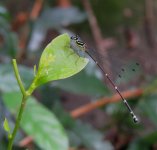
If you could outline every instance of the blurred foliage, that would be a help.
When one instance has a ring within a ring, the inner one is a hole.
[[[124,27],[126,25],[131,27],[140,25],[140,20],[139,20],[142,15],[144,7],[144,1],[142,0],[137,1],[135,0],[132,1],[128,0],[116,1],[118,0],[105,0],[107,1],[101,0],[97,1],[93,0],[90,0],[92,7],[97,19],[99,24],[102,31],[105,36],[118,35],[119,29],[123,23]],[[90,32],[89,29],[89,25],[87,25],[87,21],[85,24],[84,22],[81,26],[77,26],[77,28],[81,28],[81,30]],[[131,17],[125,17],[124,12],[127,10],[131,11]],[[74,4],[78,5],[79,7],[83,9],[82,5],[83,4],[78,1],[74,1]],[[83,30],[82,28],[83,25]]]
[[[26,133],[31,136],[38,145],[40,147],[43,149],[57,149],[55,150],[67,149],[68,145],[68,141],[63,129],[62,128],[57,120],[54,115],[45,108],[40,104],[32,97],[31,96],[28,100],[23,116],[21,123],[21,126]],[[17,93],[8,93],[3,96],[4,97],[4,101],[9,110],[14,114],[17,115],[17,113],[16,108],[19,107],[21,99],[21,94]],[[15,101],[10,101],[13,99]]]
[[[94,0],[92,2],[94,10],[95,13],[96,11],[96,16],[99,21],[101,28],[103,32],[108,31],[108,34],[114,34],[117,32],[118,26],[119,28],[122,23],[129,23],[128,25],[132,26],[136,24],[137,24],[138,20],[139,21],[136,15],[138,15],[139,11],[139,2],[141,6],[141,4],[138,0],[138,2],[136,1],[132,2],[134,1],[124,0],[120,1],[112,0],[106,0],[105,2],[102,0],[98,1],[94,1]],[[124,13],[125,9],[130,9],[133,14],[133,17],[127,19],[126,17],[125,19]],[[103,5],[101,4],[104,3]],[[136,3],[136,8],[135,6]]]
[[[92,150],[101,150],[105,147],[106,149],[111,150],[113,149],[112,145],[106,140],[106,141],[103,140],[103,136],[105,136],[100,132],[96,130],[89,125],[84,123],[84,124],[78,121],[75,124],[75,125],[69,133],[69,134],[71,141],[72,145],[78,146],[82,144],[84,145],[88,148]],[[80,143],[77,142],[81,141],[80,142]]]
[[[0,64],[0,69],[1,67],[0,74],[0,83],[1,81],[0,87],[0,91],[2,92],[6,92],[19,91],[19,88],[16,80],[14,74],[13,69],[11,65],[12,64]],[[25,88],[29,88],[28,87],[32,81],[34,77],[33,76],[33,71],[32,69],[25,66],[21,66],[23,65],[19,66],[19,70],[22,80],[24,84]]]
[[[30,50],[34,51],[38,49],[39,49],[43,39],[45,38],[46,34],[49,29],[54,29],[61,33],[64,32],[64,28],[72,24],[76,24],[82,22],[86,19],[86,15],[85,13],[80,11],[77,7],[64,8],[60,7],[56,7],[54,8],[48,8],[43,11],[40,16],[35,23],[33,28],[33,32],[30,40],[29,47]],[[71,32],[67,30],[66,32]],[[48,16],[50,17],[47,17]],[[79,17],[76,17],[77,16]]]
[[[70,92],[72,92],[76,94],[89,95],[95,97],[99,97],[105,95],[109,95],[110,92],[109,91],[105,85],[100,80],[100,79],[93,74],[91,75],[86,72],[88,71],[83,71],[70,78],[64,80],[56,81],[51,85],[58,87],[63,90]]]
[[[143,96],[134,98],[134,101],[129,101],[129,103],[134,109],[140,120],[140,124],[133,124],[132,120],[123,104],[119,103],[113,104],[109,104],[99,109],[99,114],[96,116],[94,112],[79,119],[72,118],[67,111],[70,111],[72,105],[81,104],[76,100],[80,99],[78,95],[84,95],[93,98],[111,95],[111,90],[102,82],[101,72],[90,64],[85,69],[78,74],[70,78],[50,83],[41,87],[35,92],[34,96],[30,97],[21,123],[21,128],[18,133],[15,142],[14,149],[26,149],[24,148],[19,148],[19,142],[25,137],[30,135],[33,137],[34,149],[40,149],[49,150],[54,145],[56,150],[64,150],[68,149],[68,139],[70,143],[70,147],[79,150],[83,148],[90,150],[118,149],[137,150],[155,150],[157,146],[157,113],[156,109],[157,105],[157,91],[156,76],[149,72],[149,76],[143,73],[143,70],[138,70],[137,74],[127,70],[125,76],[125,83],[130,81],[138,76],[142,76],[140,82],[149,79],[148,83],[141,83],[144,90]],[[31,11],[34,1],[18,1],[2,0],[0,3],[0,150],[6,150],[7,142],[7,135],[3,128],[3,122],[6,116],[12,131],[14,124],[14,117],[18,112],[17,110],[20,100],[19,88],[15,79],[11,63],[11,59],[18,56],[22,49],[20,46],[21,38],[26,32],[30,32],[24,44],[26,45],[24,49],[25,55],[19,62],[19,69],[21,77],[25,87],[27,89],[34,77],[33,72],[33,67],[38,61],[37,57],[41,55],[41,51],[48,42],[61,33],[67,32],[72,35],[78,33],[87,38],[90,44],[93,45],[91,34],[91,30],[87,18],[87,14],[81,1],[71,1],[71,6],[60,7],[57,1],[44,1],[42,9],[38,17],[33,20],[27,18],[23,25],[19,26],[17,30],[13,30],[13,22],[17,19],[17,15],[20,14],[22,9],[27,13]],[[124,27],[129,27],[141,32],[144,14],[144,1],[126,0],[119,1],[115,0],[90,0],[92,7],[103,34],[106,37],[123,37],[121,30]],[[125,12],[130,11],[132,17],[126,17]],[[116,81],[118,84],[124,82],[124,77]],[[101,120],[101,125],[95,121],[96,119]],[[148,53],[153,55],[153,51],[148,51]],[[141,48],[146,42],[142,41]],[[69,103],[70,98],[75,100]],[[69,109],[63,107],[69,105]],[[104,115],[103,119],[99,116]],[[149,64],[149,58],[147,60]]]
[[[12,31],[11,32],[10,20],[10,16],[8,11],[4,7],[0,5],[0,48],[1,54],[4,54],[6,58],[8,56],[14,57],[16,53],[16,52],[18,49],[18,40],[16,35],[17,34]]]
[[[102,150],[103,148],[104,147],[109,150],[113,149],[113,148],[109,141],[105,140],[105,142],[103,139],[104,135],[100,132],[94,129],[91,125],[86,123],[82,123],[81,121],[77,120],[75,120],[69,116],[69,114],[64,111],[60,103],[56,102],[53,108],[53,110],[54,112],[60,120],[64,126],[65,127],[67,128],[67,133],[69,136],[70,143],[72,146],[73,147],[77,147],[83,145],[84,145],[91,150]]]

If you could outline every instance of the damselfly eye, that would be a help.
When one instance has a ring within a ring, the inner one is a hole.
[[[78,36],[71,36],[71,39],[74,40],[78,40]]]

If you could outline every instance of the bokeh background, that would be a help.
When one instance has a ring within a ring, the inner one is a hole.
[[[79,35],[84,42],[88,44],[89,50],[97,58],[101,65],[109,74],[112,79],[119,87],[140,120],[139,124],[134,124],[128,111],[119,97],[92,60],[90,62],[85,69],[76,75],[67,79],[48,83],[38,88],[33,94],[32,101],[38,101],[46,111],[45,113],[36,108],[37,104],[33,105],[35,109],[28,111],[26,122],[22,123],[15,140],[14,147],[15,150],[22,150],[26,149],[33,150],[65,150],[63,149],[73,150],[157,150],[157,76],[156,78],[157,71],[157,47],[156,43],[157,39],[157,23],[156,19],[157,11],[157,2],[152,0],[123,0],[119,1],[115,0],[32,0],[23,1],[17,0],[1,0],[0,3],[0,150],[6,150],[8,141],[6,133],[3,128],[3,122],[5,117],[8,119],[11,129],[14,127],[16,114],[18,110],[16,98],[19,93],[19,89],[14,74],[11,62],[12,58],[16,58],[20,69],[20,74],[26,88],[30,85],[33,79],[33,66],[38,64],[42,52],[47,44],[55,37],[63,33],[67,33],[70,35]],[[56,125],[50,128],[48,119]],[[67,146],[67,138],[69,142]]]

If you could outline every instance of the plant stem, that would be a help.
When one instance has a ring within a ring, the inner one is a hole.
[[[26,92],[20,77],[17,65],[16,60],[17,59],[13,59],[12,61],[13,65],[14,73],[15,71],[15,76],[19,85],[21,91],[24,97],[25,94],[26,96]]]
[[[16,135],[17,131],[19,127],[22,116],[26,102],[27,98],[28,98],[29,94],[26,92],[20,77],[16,61],[14,58],[13,61],[12,61],[15,74],[15,76],[19,85],[21,91],[23,95],[23,96],[19,112],[17,118],[14,129],[13,128],[13,132],[11,138],[9,138],[8,150],[12,150],[12,147],[14,139]]]
[[[12,147],[14,139],[16,135],[17,131],[19,127],[22,116],[26,102],[26,101],[28,97],[29,96],[23,96],[20,108],[16,122],[12,135],[10,139],[9,138],[8,150],[12,150]]]

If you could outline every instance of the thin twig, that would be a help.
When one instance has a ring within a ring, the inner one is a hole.
[[[154,5],[153,6],[154,1],[152,0],[145,0],[145,18],[144,22],[145,20],[144,26],[145,24],[145,31],[146,37],[148,44],[151,48],[154,48],[155,46],[155,41],[154,30],[155,32],[154,20],[155,20],[153,7]]]
[[[20,38],[21,40],[19,46],[20,44],[20,51],[18,52],[16,58],[17,56],[17,60],[19,63],[26,54],[26,49],[25,49],[27,45],[27,43],[29,36],[29,31],[23,31],[21,38]],[[30,20],[34,20],[38,17],[43,5],[43,0],[36,0],[32,9],[32,10],[29,15],[26,16],[28,16],[26,20],[25,18],[25,22],[28,22]],[[26,28],[25,30],[30,30],[30,28]],[[23,36],[24,35],[26,36]]]
[[[108,73],[109,74],[111,74],[110,65],[108,58],[108,56],[107,52],[106,47],[110,47],[108,46],[111,45],[109,46],[114,45],[114,42],[109,42],[111,43],[107,46],[105,41],[107,41],[103,38],[100,27],[99,26],[96,18],[93,11],[90,3],[89,0],[82,0],[82,2],[87,13],[88,19],[92,33],[97,47],[97,49],[101,56],[103,54],[104,57],[105,55],[105,62],[106,60],[105,69]],[[107,43],[109,43],[108,41]]]
[[[95,16],[91,6],[89,0],[82,0],[82,2],[86,11],[88,16],[88,20],[90,25],[93,36],[97,46],[100,51],[104,50],[103,44],[102,43],[103,39],[100,28],[97,22],[97,20]]]
[[[30,19],[35,20],[38,16],[42,8],[43,2],[43,0],[36,0],[33,7],[31,12],[30,15]]]
[[[71,7],[71,1],[69,0],[58,0],[58,6],[63,8],[67,8]]]
[[[93,110],[103,106],[110,103],[113,103],[121,101],[121,99],[118,94],[115,94],[115,95],[109,98],[103,98],[94,102],[90,103],[85,105],[70,112],[70,113],[73,118],[77,118]],[[140,96],[144,93],[143,92],[141,89],[136,89],[138,90],[128,91],[122,92],[122,95],[125,96],[123,97],[127,99]]]
[[[31,142],[32,144],[33,138],[31,136],[27,136],[27,137],[23,139],[19,142],[19,146],[21,147],[25,147],[25,146],[30,144]]]

